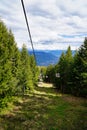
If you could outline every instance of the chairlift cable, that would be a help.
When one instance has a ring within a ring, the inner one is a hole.
[[[24,14],[25,18],[28,31],[30,42],[32,47],[33,53],[35,60],[36,64],[37,64],[35,52],[33,44],[32,38],[29,25],[27,17],[25,8],[23,0],[21,0],[21,2]]]

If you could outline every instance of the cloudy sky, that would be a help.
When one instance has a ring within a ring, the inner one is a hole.
[[[24,0],[24,2],[30,27],[32,38],[34,44],[34,48],[37,49],[46,50],[65,49],[70,45],[72,50],[78,49],[83,42],[85,37],[87,37],[87,0]],[[26,43],[26,45],[28,48],[32,48],[31,47],[26,26],[25,20],[22,7],[21,4],[21,0],[0,0],[0,18],[2,19],[9,29],[11,29],[15,37],[16,43],[17,41],[17,45],[20,49],[22,47],[23,43]]]

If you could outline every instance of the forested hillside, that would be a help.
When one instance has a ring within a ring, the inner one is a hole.
[[[51,65],[46,68],[47,69],[42,68],[42,74],[44,77],[44,81],[52,83],[57,87],[57,89],[63,93],[67,93],[72,94],[77,96],[81,96],[86,97],[87,95],[87,38],[85,38],[85,40],[83,44],[75,54],[73,56],[70,46],[68,48],[66,52],[61,54],[59,61],[56,65]]]
[[[18,49],[13,35],[10,29],[9,31],[1,20],[0,21],[0,107],[4,107],[5,103],[8,98],[9,97],[13,95],[17,95],[21,93],[22,94],[29,93],[30,90],[33,90],[35,85],[37,85],[38,73],[39,72],[34,59],[33,55],[30,56],[25,45],[23,45],[21,52]]]

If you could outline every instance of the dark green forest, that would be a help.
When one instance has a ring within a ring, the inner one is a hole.
[[[4,23],[0,20],[0,107],[4,107],[5,106],[7,101],[9,98],[10,97],[14,95],[17,95],[29,93],[29,91],[33,91],[34,88],[37,84],[39,71],[37,66],[36,65],[35,60],[33,55],[29,55],[29,54],[25,45],[23,45],[22,49],[20,52],[17,46],[13,35],[11,30],[8,30]]]
[[[74,55],[72,53],[70,46],[68,48],[65,54],[64,52],[63,52],[57,64],[55,65],[50,65],[46,68],[42,67],[41,71],[42,71],[43,80],[46,82],[53,83],[58,90],[63,93],[65,93],[72,94],[76,96],[87,97],[87,38],[85,38],[83,45],[76,51]]]

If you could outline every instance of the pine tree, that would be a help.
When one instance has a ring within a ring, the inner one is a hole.
[[[65,91],[66,81],[66,75],[67,77],[66,72],[66,68],[67,62],[66,64],[65,54],[63,52],[61,56],[58,64],[59,64],[59,69],[60,77],[61,87],[61,91],[64,92]]]
[[[23,45],[21,53],[21,73],[22,71],[21,76],[21,81],[23,93],[25,93],[25,91],[32,90],[33,88],[33,78],[32,71],[30,65],[30,58],[27,50],[25,45]]]
[[[81,68],[82,72],[81,71],[82,82],[82,86],[87,86],[87,39],[86,37],[83,45],[82,45],[79,51],[79,54],[78,54],[80,58],[81,63],[79,64],[81,64]]]
[[[12,77],[13,79],[11,69],[12,65],[11,67],[10,53],[11,53],[9,49],[10,44],[9,41],[10,36],[9,38],[9,32],[6,27],[2,21],[0,21],[0,93],[1,97],[5,97],[7,95],[11,94],[12,90]]]
[[[72,53],[70,46],[69,46],[65,54],[63,52],[61,56],[58,65],[59,63],[59,71],[60,75],[61,85],[62,92],[69,92],[70,90],[69,91],[70,87],[69,89],[70,82],[71,68],[73,60]]]
[[[38,83],[39,71],[38,67],[36,65],[35,59],[33,55],[31,55],[30,58],[30,66],[32,71],[33,77],[33,82],[34,86],[37,86]]]
[[[8,45],[9,51],[9,59],[11,63],[11,67],[12,79],[11,83],[12,89],[13,92],[11,92],[15,94],[17,91],[17,90],[19,79],[18,75],[19,67],[20,58],[19,51],[16,45],[13,34],[12,33],[10,29],[9,34],[9,47]]]
[[[65,60],[66,58],[66,64],[67,62],[66,67],[66,92],[69,93],[71,92],[71,87],[72,81],[71,80],[72,70],[73,58],[72,54],[71,47],[69,46],[66,52],[65,58],[66,56]]]
[[[74,92],[73,93],[78,96],[80,95],[81,96],[86,96],[87,94],[87,39],[85,39],[84,43],[80,48],[78,51],[77,55],[75,56],[74,61],[73,74],[74,74],[73,81],[73,87],[74,85],[73,90]]]
[[[45,81],[50,83],[54,83],[55,77],[55,73],[54,66],[53,65],[49,65],[46,70],[46,77]]]

